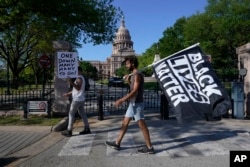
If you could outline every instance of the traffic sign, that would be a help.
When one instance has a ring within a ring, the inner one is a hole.
[[[46,68],[50,66],[51,64],[51,62],[50,57],[45,54],[41,56],[40,55],[39,61],[39,65],[43,67],[44,68]]]

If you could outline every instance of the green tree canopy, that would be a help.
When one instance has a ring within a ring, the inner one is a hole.
[[[183,17],[177,20],[173,26],[167,28],[163,33],[163,37],[159,39],[159,53],[162,58],[166,57],[196,43],[199,43],[204,52],[212,57],[212,63],[215,70],[219,77],[219,78],[227,80],[233,80],[237,78],[238,74],[237,66],[238,62],[236,52],[236,48],[249,42],[250,36],[249,32],[250,28],[250,0],[208,0],[208,5],[203,13],[197,13],[187,18]],[[140,60],[144,67],[152,63],[152,60],[155,54],[155,46],[154,44],[141,56]]]
[[[116,29],[116,24],[119,19],[121,15],[120,9],[113,6],[112,4],[113,0],[75,0],[71,1],[67,0],[54,0],[50,1],[44,0],[21,0],[23,1],[15,0],[0,0],[0,32],[5,30],[11,27],[25,22],[30,21],[31,17],[40,20],[44,21],[45,25],[54,30],[61,30],[60,27],[71,27],[76,32],[78,32],[78,37],[82,39],[83,42],[92,42],[96,44],[105,43],[109,43],[113,38],[114,33]]]
[[[250,21],[249,16],[250,2],[247,0],[208,0],[208,5],[206,9],[205,13],[197,15],[190,17],[185,26],[185,41],[186,45],[195,43],[199,42],[204,50],[207,54],[211,55],[213,65],[216,71],[220,78],[229,80],[236,79],[238,74],[237,69],[237,59],[236,48],[249,42],[250,36],[249,32],[250,28]]]
[[[92,66],[91,63],[90,63],[86,61],[81,61],[81,60],[79,61],[81,68],[82,66],[83,71],[83,75],[84,75],[90,78],[97,78],[98,74],[98,72],[96,68],[97,67]]]
[[[180,50],[185,48],[184,42],[183,29],[185,28],[183,28],[186,23],[186,19],[187,18],[183,17],[179,19],[178,19],[173,26],[174,27],[167,28],[163,33],[163,37],[159,39],[159,51],[161,58],[167,57],[168,56]]]
[[[73,45],[73,49],[81,46],[81,40],[83,43],[92,42],[95,44],[108,43],[112,41],[114,33],[116,29],[116,24],[121,15],[121,12],[119,8],[115,8],[112,4],[113,0],[76,0],[72,1],[66,0],[55,0],[51,1],[43,0],[24,0],[20,1],[16,0],[0,0],[0,52],[1,58],[7,62],[13,74],[13,83],[18,83],[19,74],[28,66],[32,67],[35,73],[39,70],[37,64],[38,55],[45,53],[53,55],[52,41],[57,40],[64,40],[69,42]]]
[[[129,72],[126,67],[127,66],[123,65],[119,68],[118,69],[117,68],[115,72],[116,76],[122,77],[127,74],[129,74]]]

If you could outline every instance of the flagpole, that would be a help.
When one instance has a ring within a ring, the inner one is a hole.
[[[193,45],[186,48],[171,55],[165,58],[158,61],[147,66],[141,69],[144,70],[145,70],[145,69],[150,67],[159,62],[160,61],[167,59],[167,58],[177,54],[181,52],[183,52],[197,46],[199,46],[200,43],[197,43]]]
[[[144,67],[141,69],[139,70],[142,71],[143,71],[148,68],[153,66],[155,64],[159,62],[160,61],[162,61],[169,57],[177,54],[184,51],[188,50],[192,48],[200,45],[200,43],[196,43],[196,44],[190,46],[184,49],[173,54],[169,56],[154,63],[147,65],[149,66]],[[130,76],[134,73],[130,73],[130,74],[127,75]],[[122,78],[125,79],[125,76]]]

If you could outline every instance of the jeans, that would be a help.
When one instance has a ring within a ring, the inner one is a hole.
[[[71,104],[69,114],[69,120],[67,129],[70,131],[74,130],[73,129],[73,125],[75,117],[75,114],[78,109],[79,114],[81,117],[85,127],[85,129],[88,129],[89,128],[89,124],[88,121],[87,116],[84,110],[84,101],[72,101]]]

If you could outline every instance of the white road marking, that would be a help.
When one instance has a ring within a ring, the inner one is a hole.
[[[60,152],[59,152],[58,156],[63,156],[80,155],[89,155],[92,145],[93,142],[96,134],[94,133],[90,134],[84,135],[77,135],[73,134],[73,135],[64,146]]]
[[[137,150],[137,146],[136,146],[133,138],[131,133],[127,132],[124,137],[121,144],[120,150],[115,150],[107,146],[107,150],[106,155],[109,156],[138,156]],[[115,141],[117,136],[118,136],[118,131],[111,131],[109,132],[108,133],[108,141]]]
[[[244,150],[250,148],[250,144],[248,136],[244,134],[230,133],[229,134],[225,133],[203,133],[195,132],[179,133],[168,135],[166,131],[159,130],[155,130],[150,133],[152,143],[155,150],[155,156],[160,157],[177,157],[200,156],[228,155],[231,151],[220,143],[222,142],[225,143],[231,143],[235,145],[239,146],[240,150]],[[91,151],[93,142],[95,139],[95,133],[91,134],[85,135],[73,135],[64,146],[57,156],[85,155],[89,155]],[[107,146],[103,147],[106,149],[106,156],[118,157],[121,156],[127,157],[130,156],[141,156],[137,151],[139,146],[134,139],[133,133],[127,132],[124,137],[121,144],[120,150],[115,150]],[[107,132],[107,141],[115,141],[118,135],[118,130],[116,131],[111,131]]]
[[[228,141],[228,142],[238,146],[242,148],[244,150],[249,150],[250,148],[250,144],[249,140],[250,142],[249,134],[247,133],[235,133],[235,135],[224,139],[222,139]]]
[[[187,139],[193,147],[197,148],[202,154],[202,155],[206,156],[221,155],[225,155],[229,154],[229,150],[218,143],[216,142],[218,141],[214,141],[208,138],[205,136],[210,134],[192,133],[182,133],[180,136],[183,138]],[[214,134],[213,134],[211,135],[216,135]]]
[[[155,131],[151,133],[151,139],[153,143],[153,148],[154,146],[156,156],[170,156],[181,157],[185,157],[189,156],[187,152],[180,147],[181,143],[174,140],[174,138],[172,138],[166,134],[158,131],[159,132]]]

